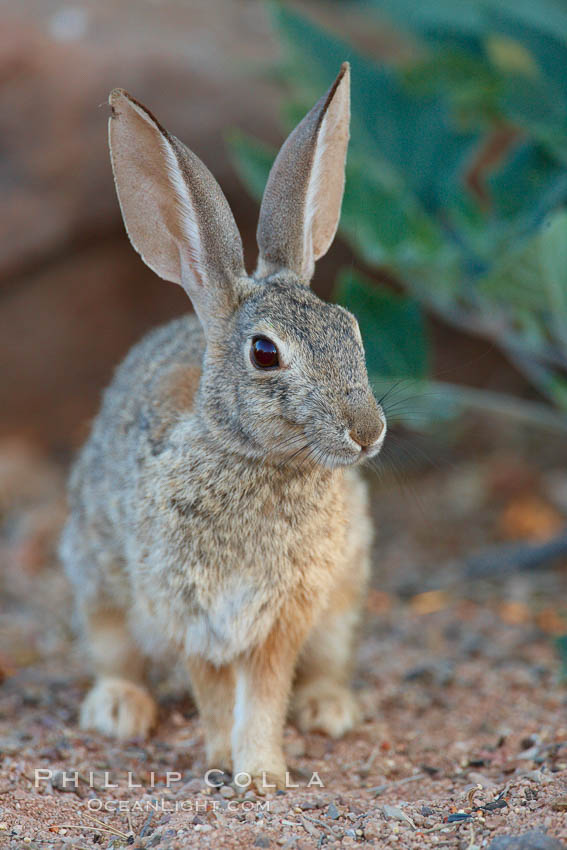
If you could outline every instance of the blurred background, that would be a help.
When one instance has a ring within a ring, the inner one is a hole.
[[[352,132],[341,226],[335,245],[317,267],[314,290],[349,307],[360,319],[371,376],[392,425],[383,458],[368,472],[378,533],[366,660],[373,658],[376,633],[397,648],[391,676],[440,689],[455,679],[436,667],[430,677],[410,679],[404,653],[420,645],[454,670],[472,658],[524,674],[526,687],[559,687],[567,658],[567,442],[567,4],[562,0],[431,0],[317,0],[269,4],[256,0],[26,0],[0,6],[0,500],[4,572],[3,671],[60,669],[70,638],[68,592],[56,566],[55,543],[64,512],[63,482],[72,454],[85,438],[103,389],[126,350],[148,329],[190,308],[182,289],[158,279],[145,267],[126,239],[114,191],[106,141],[109,90],[126,87],[202,158],[223,186],[241,230],[249,269],[255,267],[257,206],[271,162],[286,134],[330,84],[344,58],[352,67]],[[41,576],[44,597],[34,601],[31,589]]]
[[[357,308],[364,326],[370,367],[376,380],[434,382],[435,395],[423,393],[410,410],[428,423],[465,410],[501,409],[518,420],[564,429],[567,302],[565,288],[567,83],[564,75],[566,11],[561,2],[436,3],[422,11],[412,2],[312,2],[273,7],[261,2],[147,1],[129,5],[28,0],[3,6],[1,44],[2,199],[0,237],[0,356],[5,365],[0,384],[0,434],[24,434],[65,458],[80,443],[115,364],[145,329],[187,308],[183,292],[158,280],[140,263],[124,237],[110,172],[106,140],[108,90],[120,84],[152,107],[166,125],[202,156],[223,185],[241,228],[250,269],[254,265],[257,204],[274,153],[283,136],[328,85],[345,55],[353,67],[353,130],[340,239],[316,272],[315,289]]]
[[[230,164],[224,133],[236,125],[276,142],[280,135],[277,119],[281,92],[269,72],[277,52],[277,42],[262,2],[136,2],[118,5],[108,0],[77,4],[47,0],[2,4],[0,117],[2,144],[2,196],[0,228],[0,359],[4,367],[0,381],[1,433],[27,434],[50,449],[65,453],[84,439],[84,423],[95,413],[101,389],[128,348],[148,328],[188,308],[186,297],[174,286],[163,285],[136,257],[124,236],[112,179],[107,146],[108,93],[113,87],[122,86],[153,107],[161,120],[203,157],[225,188],[248,243],[252,248],[256,210]]]

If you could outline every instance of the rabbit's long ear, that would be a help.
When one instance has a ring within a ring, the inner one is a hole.
[[[261,206],[257,235],[260,250],[257,276],[264,277],[281,268],[292,269],[305,283],[309,282],[313,274],[315,261],[326,253],[336,233],[344,188],[344,172],[349,133],[350,105],[350,76],[348,63],[344,63],[337,78],[327,93],[322,97],[285,141],[271,169]]]
[[[213,317],[231,312],[237,301],[237,280],[245,274],[241,239],[227,201],[216,181],[201,161],[177,139],[165,131],[147,109],[123,90],[115,89],[109,99],[112,110],[109,126],[109,142],[115,182],[123,218],[129,238],[147,265],[161,277],[179,284],[187,291],[203,324],[207,325]]]

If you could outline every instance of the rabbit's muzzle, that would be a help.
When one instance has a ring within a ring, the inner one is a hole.
[[[362,422],[358,422],[356,426],[349,431],[349,435],[354,442],[358,443],[362,449],[367,449],[374,445],[379,439],[384,428],[384,424],[382,420],[373,421],[365,418]]]
[[[361,404],[357,404],[355,411],[351,409],[349,419],[352,424],[348,430],[348,436],[361,455],[371,456],[379,450],[385,437],[386,423],[383,411],[371,395]]]

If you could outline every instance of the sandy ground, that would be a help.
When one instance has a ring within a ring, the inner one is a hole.
[[[312,848],[329,844],[413,848],[430,847],[553,850],[567,841],[567,696],[555,639],[567,631],[567,563],[530,573],[511,573],[482,580],[465,575],[462,556],[490,544],[513,539],[544,540],[559,532],[567,517],[566,451],[558,441],[503,433],[482,439],[470,450],[467,434],[459,433],[444,445],[425,445],[433,461],[402,469],[405,488],[388,472],[372,487],[378,534],[373,587],[369,594],[355,683],[366,716],[357,730],[338,742],[315,734],[302,736],[290,725],[284,737],[293,788],[262,800],[228,785],[207,787],[201,730],[182,672],[175,667],[154,671],[161,721],[151,741],[121,744],[77,730],[77,711],[90,680],[84,657],[74,641],[70,597],[53,552],[64,511],[63,470],[28,446],[16,443],[0,444],[0,540],[2,616],[0,622],[0,848],[259,847]],[[392,449],[400,466],[406,451]]]

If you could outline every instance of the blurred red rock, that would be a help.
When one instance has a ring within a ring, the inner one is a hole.
[[[224,187],[242,228],[250,264],[254,261],[256,206],[239,183],[229,161],[223,134],[234,125],[275,142],[281,137],[276,117],[279,98],[273,82],[262,72],[278,56],[263,3],[258,0],[233,0],[176,2],[168,0],[150,2],[94,0],[74,6],[55,0],[28,0],[4,10],[0,30],[0,136],[3,150],[0,172],[0,359],[3,366],[0,382],[0,435],[21,430],[53,448],[65,449],[80,440],[88,417],[95,412],[99,392],[122,354],[150,326],[186,310],[188,303],[180,288],[160,282],[143,265],[125,239],[112,182],[106,139],[108,92],[117,85],[128,89],[153,108],[164,124],[201,154]]]

